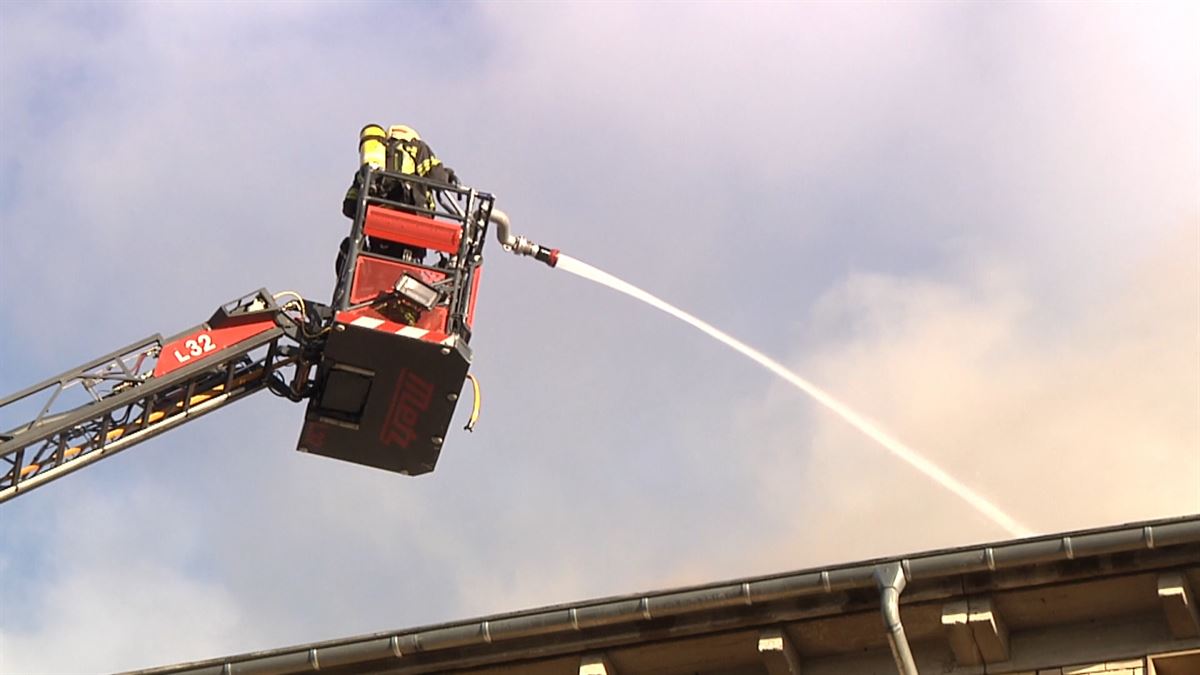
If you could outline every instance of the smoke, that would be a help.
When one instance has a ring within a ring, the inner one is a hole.
[[[858,273],[827,293],[811,318],[819,345],[789,362],[881,422],[964,481],[979,486],[1018,519],[1043,533],[1200,512],[1200,230],[1190,221],[1156,244],[1157,254],[1131,262],[1132,271],[1106,301],[1084,316],[1049,317],[1039,312],[1037,294],[1011,269],[983,264],[963,285]],[[742,411],[742,429],[769,429],[762,470],[755,474],[764,510],[789,502],[821,515],[788,523],[783,541],[821,541],[822,556],[847,559],[979,540],[980,519],[918,479],[913,472],[888,463],[836,421],[810,416],[801,424],[786,422],[788,409],[799,404],[792,393],[776,385],[767,397],[750,402]],[[811,557],[807,544],[795,543],[769,554],[765,568]]]

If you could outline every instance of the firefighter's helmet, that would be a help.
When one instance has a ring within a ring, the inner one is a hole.
[[[389,128],[389,137],[393,139],[404,140],[409,141],[420,140],[420,136],[416,130],[406,125],[394,125]]]

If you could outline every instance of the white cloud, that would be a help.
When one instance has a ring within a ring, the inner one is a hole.
[[[95,494],[75,484],[73,505],[49,511],[50,517],[20,524],[36,531],[52,554],[40,560],[38,570],[31,573],[20,551],[9,549],[0,554],[5,572],[5,585],[11,592],[2,612],[3,628],[0,632],[0,672],[25,674],[99,672],[150,666],[167,661],[202,659],[241,641],[254,641],[255,629],[246,620],[237,598],[217,579],[196,574],[188,562],[207,542],[195,536],[197,529],[189,508],[165,491],[144,486],[129,494]],[[161,519],[171,524],[149,540],[141,529],[154,527]],[[8,517],[32,517],[9,510]]]

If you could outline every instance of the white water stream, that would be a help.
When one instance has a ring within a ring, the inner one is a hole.
[[[994,504],[965,485],[913,449],[887,434],[875,423],[852,410],[844,404],[767,356],[707,323],[620,279],[567,255],[559,254],[556,268],[609,287],[646,303],[691,325],[761,365],[806,393],[894,455],[966,502],[1014,537],[1027,537],[1035,534],[1019,523]]]

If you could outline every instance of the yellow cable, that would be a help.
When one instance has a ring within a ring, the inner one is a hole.
[[[473,374],[469,373],[467,376],[470,380],[473,387],[473,406],[470,418],[464,429],[469,432],[473,432],[473,429],[479,417],[481,404],[481,393],[478,381]]]

